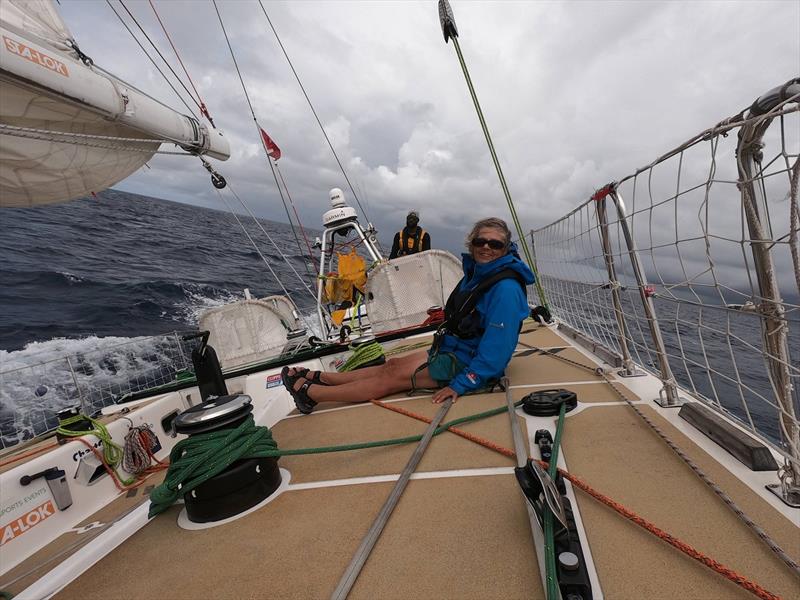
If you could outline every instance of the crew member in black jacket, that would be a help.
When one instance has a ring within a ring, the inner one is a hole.
[[[419,220],[419,214],[415,211],[410,211],[407,216],[405,228],[395,234],[392,249],[389,258],[392,259],[430,249],[430,236],[425,230],[418,226]]]

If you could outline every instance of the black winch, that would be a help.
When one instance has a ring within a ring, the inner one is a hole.
[[[251,508],[272,494],[281,485],[281,476],[277,458],[271,457],[240,459],[223,471],[194,488],[191,492],[184,494],[186,512],[190,521],[197,523],[208,523],[232,517]],[[251,398],[243,393],[210,398],[175,417],[174,426],[176,432],[190,436],[237,428],[248,418],[253,411]]]
[[[554,416],[559,414],[561,404],[566,404],[566,412],[569,412],[577,406],[577,396],[574,392],[564,389],[550,389],[548,390],[540,390],[527,395],[522,400],[522,408],[525,413],[535,416]]]

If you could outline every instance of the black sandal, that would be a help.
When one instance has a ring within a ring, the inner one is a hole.
[[[311,386],[314,385],[311,381],[307,381],[302,384],[298,390],[290,389],[290,393],[299,412],[306,414],[310,414],[318,403],[308,396],[308,391]]]
[[[294,384],[308,372],[308,369],[300,368],[295,368],[295,374],[290,376],[289,371],[290,367],[284,366],[281,371],[281,380],[284,386],[287,390],[291,392],[294,388]]]
[[[304,378],[315,384],[326,386],[331,385],[321,380],[321,371],[314,371],[315,375],[308,377],[308,373],[311,372],[310,369],[303,367],[294,367],[295,372],[293,376],[288,373],[290,367],[286,366],[281,370],[281,378],[284,385],[288,390],[294,390],[294,385],[299,379]]]
[[[311,377],[306,376],[311,371],[307,369],[302,376],[314,384],[326,386],[331,385],[321,380],[321,371],[313,371],[315,374]]]

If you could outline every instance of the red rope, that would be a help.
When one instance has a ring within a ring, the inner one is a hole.
[[[287,186],[280,170],[277,165],[277,161],[275,161],[275,167],[282,184],[292,207],[296,219],[301,230],[301,232],[306,243],[309,254],[309,258],[313,266],[314,264],[314,256],[309,239],[303,226],[294,204]],[[264,144],[264,140],[262,138],[262,144]],[[265,151],[269,150],[265,146]],[[267,152],[269,161],[269,153]]]
[[[443,323],[445,319],[445,313],[443,309],[436,309],[434,310],[429,310],[427,319],[421,324],[424,326]]]
[[[212,126],[215,127],[214,123],[207,109],[182,60],[165,26],[160,17],[152,0],[148,0],[151,7],[154,12],[157,19],[178,60],[186,75],[192,88],[197,96],[198,101],[201,113],[206,117]]]
[[[126,485],[120,480],[118,475],[115,470],[110,467],[105,460],[104,456],[90,443],[82,437],[76,439],[88,447],[100,461],[103,465],[106,471],[112,478],[118,490],[125,491],[139,487],[144,483],[149,475],[162,470],[167,469],[169,465],[157,460],[158,465],[149,468],[136,476],[138,481],[130,485]],[[148,455],[152,456],[148,449]]]
[[[596,490],[580,479],[561,469],[557,469],[559,473],[577,487],[639,526],[668,543],[685,554],[703,564],[744,589],[752,593],[763,600],[781,600],[779,596],[775,595],[749,579],[702,553],[690,545],[678,539],[612,499]],[[514,451],[499,445],[489,440],[454,427],[449,427],[448,431],[512,458],[516,456]],[[410,411],[375,400],[370,400],[373,404],[427,423],[431,422],[430,418]],[[548,464],[542,461],[536,460],[544,469],[548,468]]]
[[[59,444],[55,443],[52,443],[26,453],[20,454],[0,463],[0,468],[23,459],[43,452],[50,449],[54,448]]]

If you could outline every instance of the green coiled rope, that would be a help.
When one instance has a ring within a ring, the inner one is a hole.
[[[166,510],[180,497],[223,471],[234,462],[242,459],[328,453],[418,442],[423,434],[385,440],[333,446],[279,450],[268,427],[256,426],[251,416],[237,428],[194,435],[178,442],[170,453],[170,466],[164,482],[153,490],[150,495],[151,503],[148,516],[152,517]],[[435,430],[434,435],[438,435],[449,428],[464,423],[500,414],[507,411],[507,405],[498,408],[459,418],[442,424]],[[522,404],[520,399],[514,406]]]
[[[111,435],[105,425],[99,421],[90,417],[80,414],[58,421],[60,422],[56,432],[65,437],[81,437],[87,435],[93,435],[102,441],[102,451],[104,459],[109,468],[114,470],[117,474],[122,485],[129,485],[135,481],[136,477],[125,479],[119,476],[117,469],[123,460],[124,452],[123,448],[114,442]],[[90,430],[71,430],[66,426],[83,421],[89,421],[94,428]]]
[[[150,494],[151,503],[148,516],[151,517],[165,510],[175,502],[180,495],[188,493],[209,479],[219,474],[236,461],[242,459],[268,457],[278,447],[267,427],[257,427],[251,414],[245,421],[236,428],[220,430],[191,436],[177,443],[170,453],[170,467],[163,483],[154,489]]]
[[[352,353],[348,358],[338,369],[339,372],[351,371],[361,366],[379,358],[385,355],[382,346],[377,342],[370,343],[356,347],[350,346]]]

